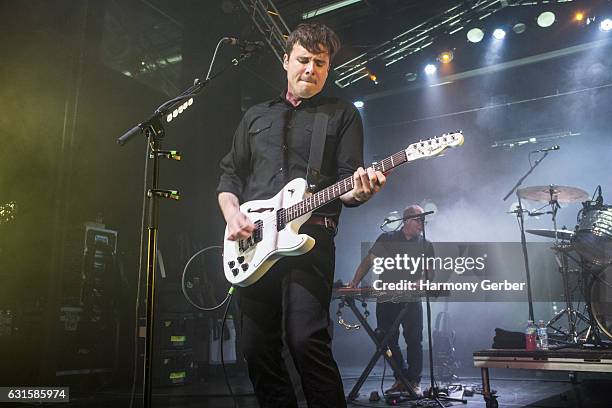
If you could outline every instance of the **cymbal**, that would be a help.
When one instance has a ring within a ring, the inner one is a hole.
[[[589,198],[588,194],[583,190],[579,188],[568,186],[548,185],[550,186],[534,186],[516,190],[518,194],[521,198],[529,200],[548,203],[553,199],[560,203],[567,203],[584,201]]]
[[[551,238],[555,238],[555,229],[527,229],[526,232],[532,234],[545,237]],[[558,239],[563,240],[571,240],[574,235],[574,231],[568,230],[556,230]]]

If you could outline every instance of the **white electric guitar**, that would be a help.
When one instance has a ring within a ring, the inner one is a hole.
[[[240,209],[255,225],[255,230],[250,238],[233,241],[229,240],[227,226],[225,232],[223,258],[225,277],[232,285],[245,287],[254,283],[264,275],[276,261],[285,256],[296,256],[308,252],[315,244],[315,239],[305,234],[299,234],[298,230],[310,217],[312,212],[353,189],[353,176],[340,181],[313,194],[308,191],[306,179],[298,178],[291,181],[273,197],[267,200],[253,200],[240,205]],[[439,155],[448,148],[462,145],[464,140],[463,134],[458,132],[444,135],[409,145],[406,149],[398,152],[371,166],[374,170],[385,173],[402,164],[419,159],[433,157]]]

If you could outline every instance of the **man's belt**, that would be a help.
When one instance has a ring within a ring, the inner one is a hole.
[[[304,223],[307,224],[312,224],[321,225],[331,230],[336,231],[337,224],[336,223],[332,218],[324,216],[314,215],[313,215]]]

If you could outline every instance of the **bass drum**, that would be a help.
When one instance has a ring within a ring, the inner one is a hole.
[[[596,277],[591,288],[591,307],[593,315],[599,327],[606,336],[610,339],[612,339],[612,265],[600,272],[594,272]]]
[[[587,260],[598,266],[606,266],[612,264],[612,206],[606,206],[586,205],[579,213],[579,225],[573,238],[572,243],[576,251]]]

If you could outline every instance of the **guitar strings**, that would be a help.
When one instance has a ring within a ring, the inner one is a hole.
[[[343,183],[346,190],[345,193],[349,191],[348,187],[354,188],[354,179],[349,176],[342,180],[317,192],[305,199],[288,207],[279,209],[275,214],[260,219],[261,223],[255,230],[261,230],[265,222],[281,217],[284,223],[290,222],[298,218],[323,206],[333,200],[329,200],[325,203],[316,205],[317,197],[322,198],[321,202],[325,201],[325,193],[330,197],[335,193],[335,188],[340,189]],[[372,168],[376,171],[380,171],[385,172],[387,167],[390,170],[408,161],[408,156],[407,151],[411,148],[415,148],[419,145],[422,147],[426,145],[430,146],[435,144],[442,140],[447,144],[447,136],[453,141],[457,140],[455,134],[441,136],[411,144],[404,150],[402,150],[384,159],[380,162],[373,162],[367,169]],[[291,208],[291,212],[300,214],[289,221],[286,215]],[[313,208],[301,214],[304,209],[308,209],[308,203],[314,203]],[[333,198],[338,198],[341,194]],[[345,186],[348,182],[349,186]]]

